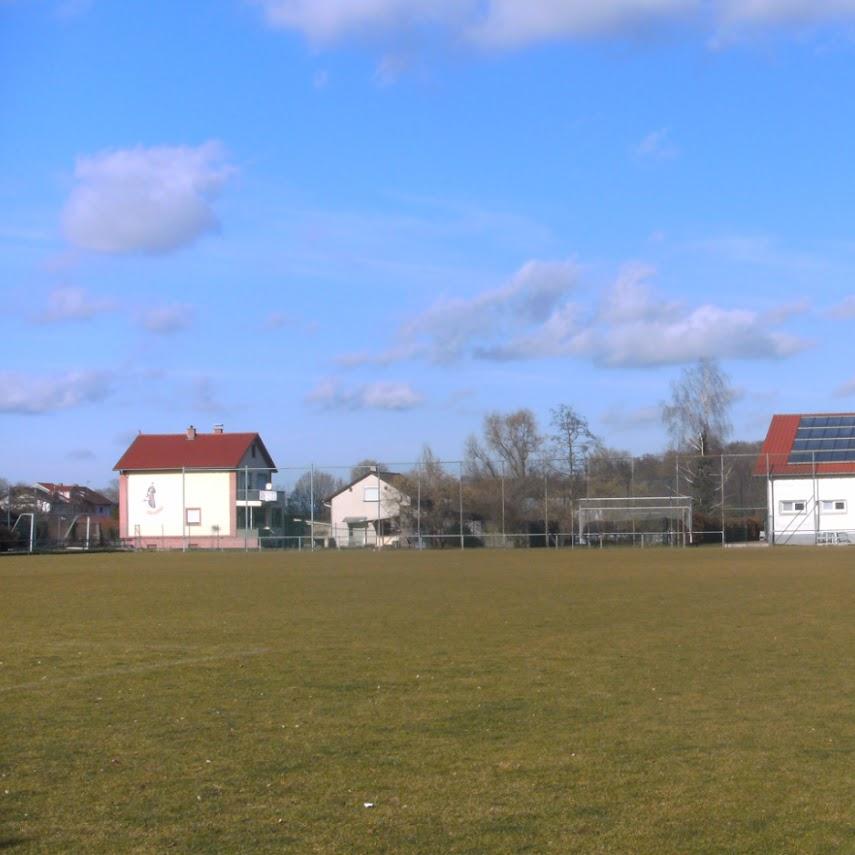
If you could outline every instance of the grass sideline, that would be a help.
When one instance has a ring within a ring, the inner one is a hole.
[[[0,850],[18,853],[480,853],[855,853],[855,549],[471,551],[465,553],[169,554],[16,557],[0,559]]]

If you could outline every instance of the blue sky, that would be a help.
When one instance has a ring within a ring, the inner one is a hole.
[[[188,424],[260,431],[280,466],[348,464],[367,456],[413,461],[426,441],[441,458],[456,459],[487,411],[530,407],[546,427],[550,409],[565,402],[584,414],[609,446],[637,452],[660,450],[667,442],[657,410],[682,368],[701,357],[717,357],[739,392],[733,412],[734,438],[761,439],[772,412],[855,410],[855,366],[849,357],[855,313],[851,92],[855,89],[855,3],[850,0],[600,0],[439,0],[428,5],[411,0],[217,0],[208,3],[96,0],[0,0],[0,237],[5,324],[0,372],[0,477],[101,484],[135,432],[178,432]]]

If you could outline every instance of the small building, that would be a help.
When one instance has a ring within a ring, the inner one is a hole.
[[[395,546],[400,545],[402,527],[401,522],[402,511],[411,505],[410,497],[402,491],[403,477],[395,472],[371,472],[356,479],[325,499],[324,504],[330,508],[331,536],[337,547]]]
[[[258,433],[227,433],[218,424],[210,434],[199,433],[192,425],[184,433],[163,435],[139,434],[114,467],[119,474],[119,520],[121,541],[138,548],[258,548],[260,537],[275,523],[281,523],[284,496],[272,489],[272,476],[278,470]]]
[[[33,499],[42,520],[47,525],[46,536],[61,546],[81,542],[87,547],[114,541],[116,533],[116,522],[114,518],[115,502],[100,493],[82,485],[47,482],[37,482],[33,487]]]
[[[836,544],[855,543],[855,413],[832,414],[790,414],[773,416],[768,432],[755,467],[755,475],[767,478],[767,542],[774,544]]]

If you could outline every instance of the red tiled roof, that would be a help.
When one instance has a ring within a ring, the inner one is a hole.
[[[814,465],[810,464],[790,464],[788,461],[800,422],[803,417],[816,416],[847,415],[851,414],[812,413],[798,414],[774,415],[756,463],[754,474],[761,476],[811,477],[815,474],[820,475],[832,475],[855,474],[855,462],[819,462]]]
[[[194,439],[188,439],[185,433],[164,435],[138,435],[114,467],[117,471],[136,470],[216,469],[226,469],[238,467],[246,454],[254,443],[259,451],[258,466],[276,468],[258,433],[226,433],[196,434]]]

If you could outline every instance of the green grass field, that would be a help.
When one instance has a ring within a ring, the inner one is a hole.
[[[855,852],[855,549],[520,551],[328,554],[155,554],[0,559],[0,848],[22,853],[256,853],[830,853]]]

